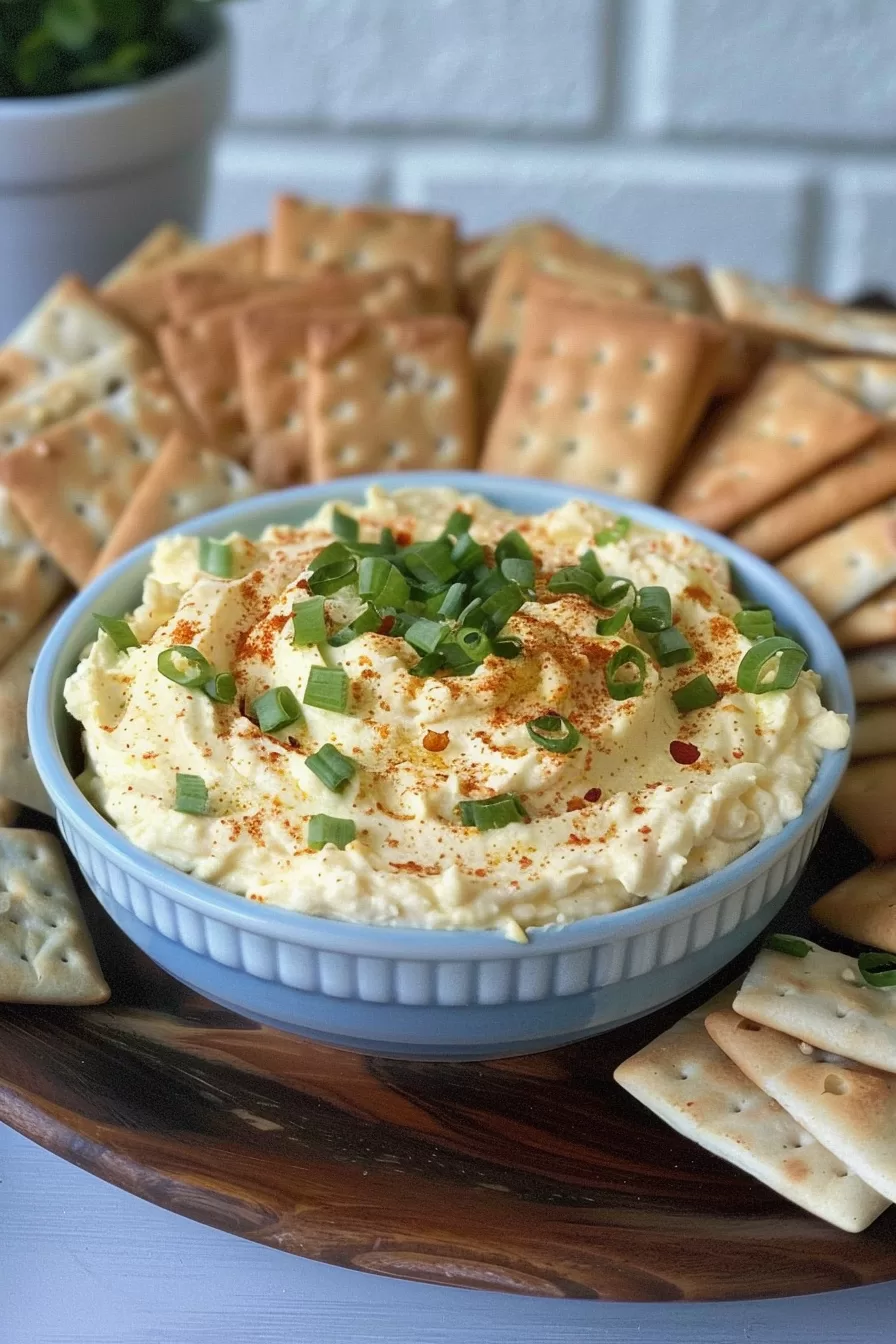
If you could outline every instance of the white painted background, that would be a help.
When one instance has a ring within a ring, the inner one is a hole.
[[[764,277],[807,281],[838,297],[863,286],[896,285],[896,0],[237,0],[231,12],[236,36],[235,119],[219,150],[209,229],[216,235],[263,222],[271,193],[278,187],[340,201],[371,199],[456,211],[467,230],[486,230],[519,215],[553,213],[594,236],[662,262],[693,258],[751,268]]]

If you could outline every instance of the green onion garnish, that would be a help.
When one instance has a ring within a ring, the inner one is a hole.
[[[484,800],[463,800],[458,805],[461,822],[464,826],[474,826],[480,831],[500,829],[509,824],[527,821],[529,817],[516,793],[503,793]]]
[[[669,629],[672,625],[672,607],[670,594],[666,588],[661,586],[646,586],[639,590],[633,607],[630,614],[632,625],[638,630],[649,633],[656,633]]]
[[[662,667],[667,667],[692,661],[695,655],[693,648],[687,639],[677,627],[672,626],[650,637],[650,643],[655,657]]]
[[[197,775],[176,773],[175,778],[175,810],[186,814],[203,815],[207,813],[209,799],[207,787],[203,779]]]
[[[199,567],[203,572],[222,579],[227,579],[232,576],[233,568],[233,553],[232,548],[229,544],[213,538],[201,537],[199,543]]]
[[[482,610],[483,602],[481,598],[475,597],[462,609],[457,618],[461,626],[480,626],[484,623],[486,618],[482,615]]]
[[[308,568],[311,572],[315,572],[326,565],[351,559],[351,553],[343,541],[334,541],[322,549],[309,564]]]
[[[483,566],[483,572],[478,577],[474,576],[474,582],[470,591],[472,597],[484,600],[507,586],[508,582],[500,569],[490,569]]]
[[[438,649],[434,652],[424,655],[418,662],[408,669],[409,675],[417,677],[424,677],[429,676],[438,671],[445,665],[445,658],[442,649]]]
[[[322,595],[304,600],[293,605],[293,647],[305,647],[322,643],[327,639],[327,631],[324,613],[326,604]]]
[[[234,702],[237,690],[234,678],[230,672],[214,672],[212,676],[202,684],[202,689],[208,698],[216,702],[230,704]]]
[[[329,596],[356,582],[358,571],[357,561],[349,555],[346,559],[335,561],[322,566],[313,571],[308,581],[310,590],[314,595]]]
[[[603,577],[598,583],[594,595],[594,601],[600,606],[614,609],[622,605],[629,609],[635,600],[636,590],[631,580],[618,576],[611,575]]]
[[[601,580],[604,578],[604,572],[593,550],[587,549],[579,558],[578,565],[594,575],[596,579]]]
[[[332,513],[331,530],[335,536],[348,543],[357,542],[359,537],[359,522],[354,518],[345,514],[338,509],[334,508]]]
[[[307,833],[307,842],[310,849],[320,850],[329,842],[341,851],[356,838],[356,827],[353,820],[342,818],[336,818],[323,814],[315,814],[309,818]]]
[[[403,557],[404,566],[417,581],[424,586],[440,587],[449,582],[457,575],[458,568],[452,559],[452,548],[447,540],[439,540],[421,544],[406,551]]]
[[[357,768],[354,762],[345,756],[332,744],[326,743],[315,753],[306,758],[305,764],[324,784],[330,790],[337,793],[341,792],[355,775]]]
[[[454,510],[448,519],[443,529],[443,535],[456,539],[468,532],[472,524],[472,516],[461,510]]]
[[[610,696],[615,700],[622,700],[642,695],[647,671],[646,657],[640,649],[627,643],[616,650],[605,666],[605,682]],[[618,674],[630,668],[634,668],[636,673],[634,677],[622,677]]]
[[[520,587],[531,590],[535,583],[535,565],[534,560],[524,558],[510,557],[500,562],[500,569],[505,578],[510,582],[518,584]]]
[[[428,654],[434,652],[445,639],[449,633],[449,629],[445,624],[425,618],[418,618],[404,634],[405,639],[419,654]]]
[[[775,633],[775,626],[772,612],[767,608],[753,608],[741,610],[734,615],[734,623],[739,632],[752,641],[773,637]]]
[[[408,599],[410,590],[406,578],[392,562],[383,557],[365,557],[360,562],[358,573],[358,588],[360,597],[381,607],[402,608]]]
[[[511,583],[504,586],[483,601],[480,612],[487,628],[497,636],[511,618],[528,600],[528,594],[516,584]]]
[[[461,628],[444,646],[441,651],[448,665],[456,672],[468,663],[474,665],[468,670],[473,671],[492,651],[491,641],[481,628]]]
[[[190,689],[198,689],[214,675],[214,670],[206,658],[196,649],[190,646],[175,645],[158,654],[157,665],[159,672],[169,680],[180,686]]]
[[[580,734],[571,722],[560,714],[548,714],[527,722],[526,727],[530,738],[541,748],[559,754],[568,754],[576,748],[580,741]]]
[[[458,570],[471,570],[481,564],[484,556],[484,548],[467,531],[459,535],[450,553],[451,560]]]
[[[466,603],[466,589],[464,583],[453,583],[444,593],[439,595],[439,603],[436,614],[447,620],[457,620]]]
[[[500,539],[495,548],[495,563],[500,567],[505,559],[520,559],[533,560],[533,553],[528,544],[519,532],[515,530],[511,530]]]
[[[140,647],[140,642],[127,622],[120,618],[104,616],[98,613],[93,613],[94,618],[101,630],[109,636],[118,651],[123,651],[133,647]]]
[[[332,647],[339,647],[349,643],[362,634],[378,630],[383,620],[382,614],[373,604],[367,604],[353,621],[328,638],[327,643]]]
[[[565,594],[569,593],[583,596],[593,599],[598,585],[598,581],[595,575],[580,565],[563,567],[552,576],[547,585],[549,591],[553,593]]]
[[[740,690],[756,694],[791,688],[796,682],[808,658],[807,651],[795,641],[783,636],[776,636],[759,640],[742,658],[737,671],[736,681]],[[777,658],[777,667],[772,676],[768,677],[767,671]]]
[[[804,958],[811,952],[811,945],[803,939],[783,934],[771,934],[764,942],[764,947],[788,955],[799,958]]]
[[[679,711],[683,713],[715,704],[720,698],[719,694],[709,677],[704,674],[700,674],[672,693],[672,699]]]
[[[628,534],[632,522],[629,517],[620,515],[615,520],[613,524],[597,533],[594,538],[595,544],[602,545],[610,544],[622,539]]]
[[[608,636],[618,634],[629,617],[630,605],[622,604],[612,616],[598,619],[596,623],[597,634]]]
[[[874,988],[888,988],[896,986],[896,958],[892,954],[881,952],[863,952],[857,959],[858,969],[865,983]]]
[[[315,665],[310,669],[302,703],[311,707],[338,713],[345,713],[347,708],[350,682],[347,674],[342,668],[329,668]]]
[[[301,716],[301,710],[297,698],[289,688],[281,686],[271,688],[254,700],[251,706],[251,712],[262,732],[274,733],[296,722]]]
[[[514,636],[507,636],[493,640],[492,645],[492,651],[496,657],[506,660],[510,660],[519,656],[523,649],[522,641]]]

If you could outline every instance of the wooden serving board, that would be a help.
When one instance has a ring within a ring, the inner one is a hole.
[[[163,973],[121,935],[91,896],[84,893],[101,958],[114,993],[109,1005],[86,1010],[0,1007],[0,1118],[43,1146],[142,1198],[243,1237],[345,1267],[440,1284],[523,1294],[636,1301],[711,1300],[781,1296],[844,1288],[896,1278],[896,1211],[890,1210],[861,1236],[845,1234],[801,1212],[758,1183],[673,1133],[612,1082],[614,1066],[708,993],[707,989],[624,1029],[549,1053],[483,1064],[401,1062],[334,1050],[256,1025],[202,999]],[[830,823],[798,892],[776,926],[809,933],[808,904],[813,897],[866,862],[868,857],[836,823]]]

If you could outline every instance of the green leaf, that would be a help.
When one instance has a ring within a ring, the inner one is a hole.
[[[52,37],[45,28],[41,27],[32,31],[19,42],[14,55],[14,73],[19,82],[27,92],[40,93],[52,91],[60,66],[60,54]]]
[[[65,50],[76,52],[84,50],[95,39],[99,26],[99,20],[93,0],[52,0],[45,8],[44,26],[55,42]]]
[[[141,76],[141,65],[151,56],[151,45],[145,42],[132,42],[121,46],[104,61],[92,63],[72,72],[70,81],[72,89],[85,89],[98,86],[107,87],[133,82]]]

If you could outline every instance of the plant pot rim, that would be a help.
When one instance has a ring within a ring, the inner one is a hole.
[[[166,97],[180,86],[189,83],[209,65],[215,63],[229,43],[229,28],[220,13],[210,10],[199,17],[203,35],[202,45],[197,52],[176,66],[156,75],[113,88],[49,95],[0,97],[0,123],[32,120],[42,117],[106,115],[143,97],[149,99]]]

